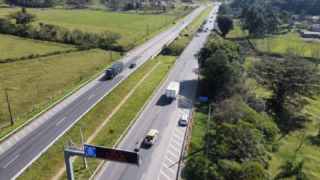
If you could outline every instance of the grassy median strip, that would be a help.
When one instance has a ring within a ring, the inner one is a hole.
[[[133,94],[110,120],[100,133],[96,137],[91,144],[94,144],[102,146],[112,146],[120,136],[121,134],[162,80],[168,72],[175,61],[175,57],[167,57],[161,56],[153,60],[148,61],[138,69],[111,92],[91,110],[50,148],[25,171],[18,179],[51,179],[64,165],[63,145],[71,138],[75,143],[80,144],[79,135],[79,129],[81,126],[84,139],[85,142],[91,134],[96,130],[122,100],[141,79],[159,62],[161,63],[154,70],[146,79],[135,91]],[[89,168],[85,170],[82,169],[80,157],[74,163],[74,167],[76,179],[88,179],[97,166],[99,161],[88,159]],[[107,132],[111,129],[115,130],[112,135]],[[61,179],[65,179],[64,175]]]

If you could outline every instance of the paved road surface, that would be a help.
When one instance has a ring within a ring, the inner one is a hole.
[[[130,56],[123,60],[125,67],[124,71],[112,80],[105,80],[104,74],[102,75],[78,92],[76,97],[70,98],[68,102],[64,101],[47,113],[47,116],[44,115],[38,118],[32,126],[28,126],[16,135],[1,144],[0,149],[0,179],[4,180],[15,179],[20,174],[49,147],[59,137],[86,113],[91,108],[107,94],[118,84],[130,74],[131,74],[133,70],[128,68],[129,64],[136,61],[138,67],[142,64],[162,48],[164,44],[168,43],[171,40],[190,22],[205,8],[201,7],[197,9],[190,15],[181,22],[169,30],[156,36],[130,53]]]
[[[133,150],[136,146],[137,141],[141,142],[143,138],[151,128],[159,130],[159,135],[154,145],[150,148],[145,147],[143,143],[139,145],[142,158],[142,163],[141,167],[113,162],[107,162],[98,175],[95,179],[102,180],[114,180],[118,179],[125,180],[140,180],[144,179],[149,180],[153,179],[168,180],[177,178],[177,172],[186,128],[178,125],[178,121],[181,115],[189,115],[197,86],[199,69],[197,61],[193,56],[200,50],[208,36],[210,32],[204,33],[198,33],[200,37],[194,37],[193,39],[177,61],[174,69],[146,107],[118,148],[128,150]],[[171,81],[180,82],[180,90],[178,98],[170,104],[166,101],[165,94],[165,90]],[[214,20],[217,16],[212,13],[218,10],[218,6],[215,6],[208,17],[208,22],[204,28],[212,29]]]

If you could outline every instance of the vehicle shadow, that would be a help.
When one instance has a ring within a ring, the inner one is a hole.
[[[100,81],[107,81],[108,80],[106,76],[105,75],[98,80]]]
[[[140,147],[139,145],[139,149],[145,149],[146,150],[151,148],[152,146],[145,145],[144,142],[141,142]]]
[[[171,104],[171,101],[168,101],[165,94],[161,95],[161,96],[158,100],[155,105],[158,106],[165,106]]]

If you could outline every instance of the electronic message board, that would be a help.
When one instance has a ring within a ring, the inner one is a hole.
[[[111,148],[108,148],[99,146],[89,145],[85,144],[84,146],[85,152],[86,157],[97,158],[105,160],[115,161],[124,163],[135,164],[139,166],[141,162],[139,152],[129,151]]]

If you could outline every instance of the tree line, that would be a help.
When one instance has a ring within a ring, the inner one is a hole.
[[[39,23],[40,29],[30,24],[36,20],[36,15],[31,14],[27,12],[25,8],[22,8],[22,11],[16,12],[10,14],[5,18],[0,18],[0,33],[18,36],[33,39],[50,41],[69,44],[73,44],[79,46],[79,49],[84,49],[99,48],[107,50],[111,50],[120,52],[124,52],[124,47],[117,44],[117,40],[121,38],[120,34],[109,31],[105,31],[100,34],[95,34],[88,32],[83,32],[78,29],[71,31],[66,28],[55,25]],[[12,20],[16,22],[14,24]]]
[[[277,152],[279,148],[279,144],[275,137],[279,133],[286,133],[296,128],[301,128],[308,117],[303,116],[302,109],[307,103],[304,97],[313,97],[320,94],[320,90],[319,86],[320,80],[320,74],[318,68],[312,63],[306,60],[302,60],[295,56],[288,56],[282,59],[278,59],[271,57],[264,57],[259,61],[254,62],[252,66],[248,72],[244,72],[243,63],[246,61],[242,54],[242,46],[224,41],[213,41],[203,47],[196,56],[197,56],[201,69],[200,88],[199,93],[203,96],[208,96],[213,105],[212,119],[210,123],[210,129],[203,138],[204,142],[203,148],[190,150],[186,169],[187,179],[267,179],[271,179],[272,175],[267,172],[269,165],[268,161],[272,158],[266,152]],[[303,171],[303,161],[298,161],[293,158],[284,161],[280,168],[280,173],[272,176],[275,179],[295,178],[305,180],[311,179],[311,177],[307,172]],[[268,98],[262,98],[253,92],[247,78],[253,78],[260,85],[273,94]]]
[[[247,0],[235,0],[229,5],[233,8],[243,8],[246,6],[250,6],[257,5],[273,9],[279,12],[284,11],[284,10],[289,12],[293,14],[314,15],[320,15],[320,0],[273,0],[269,1]]]

